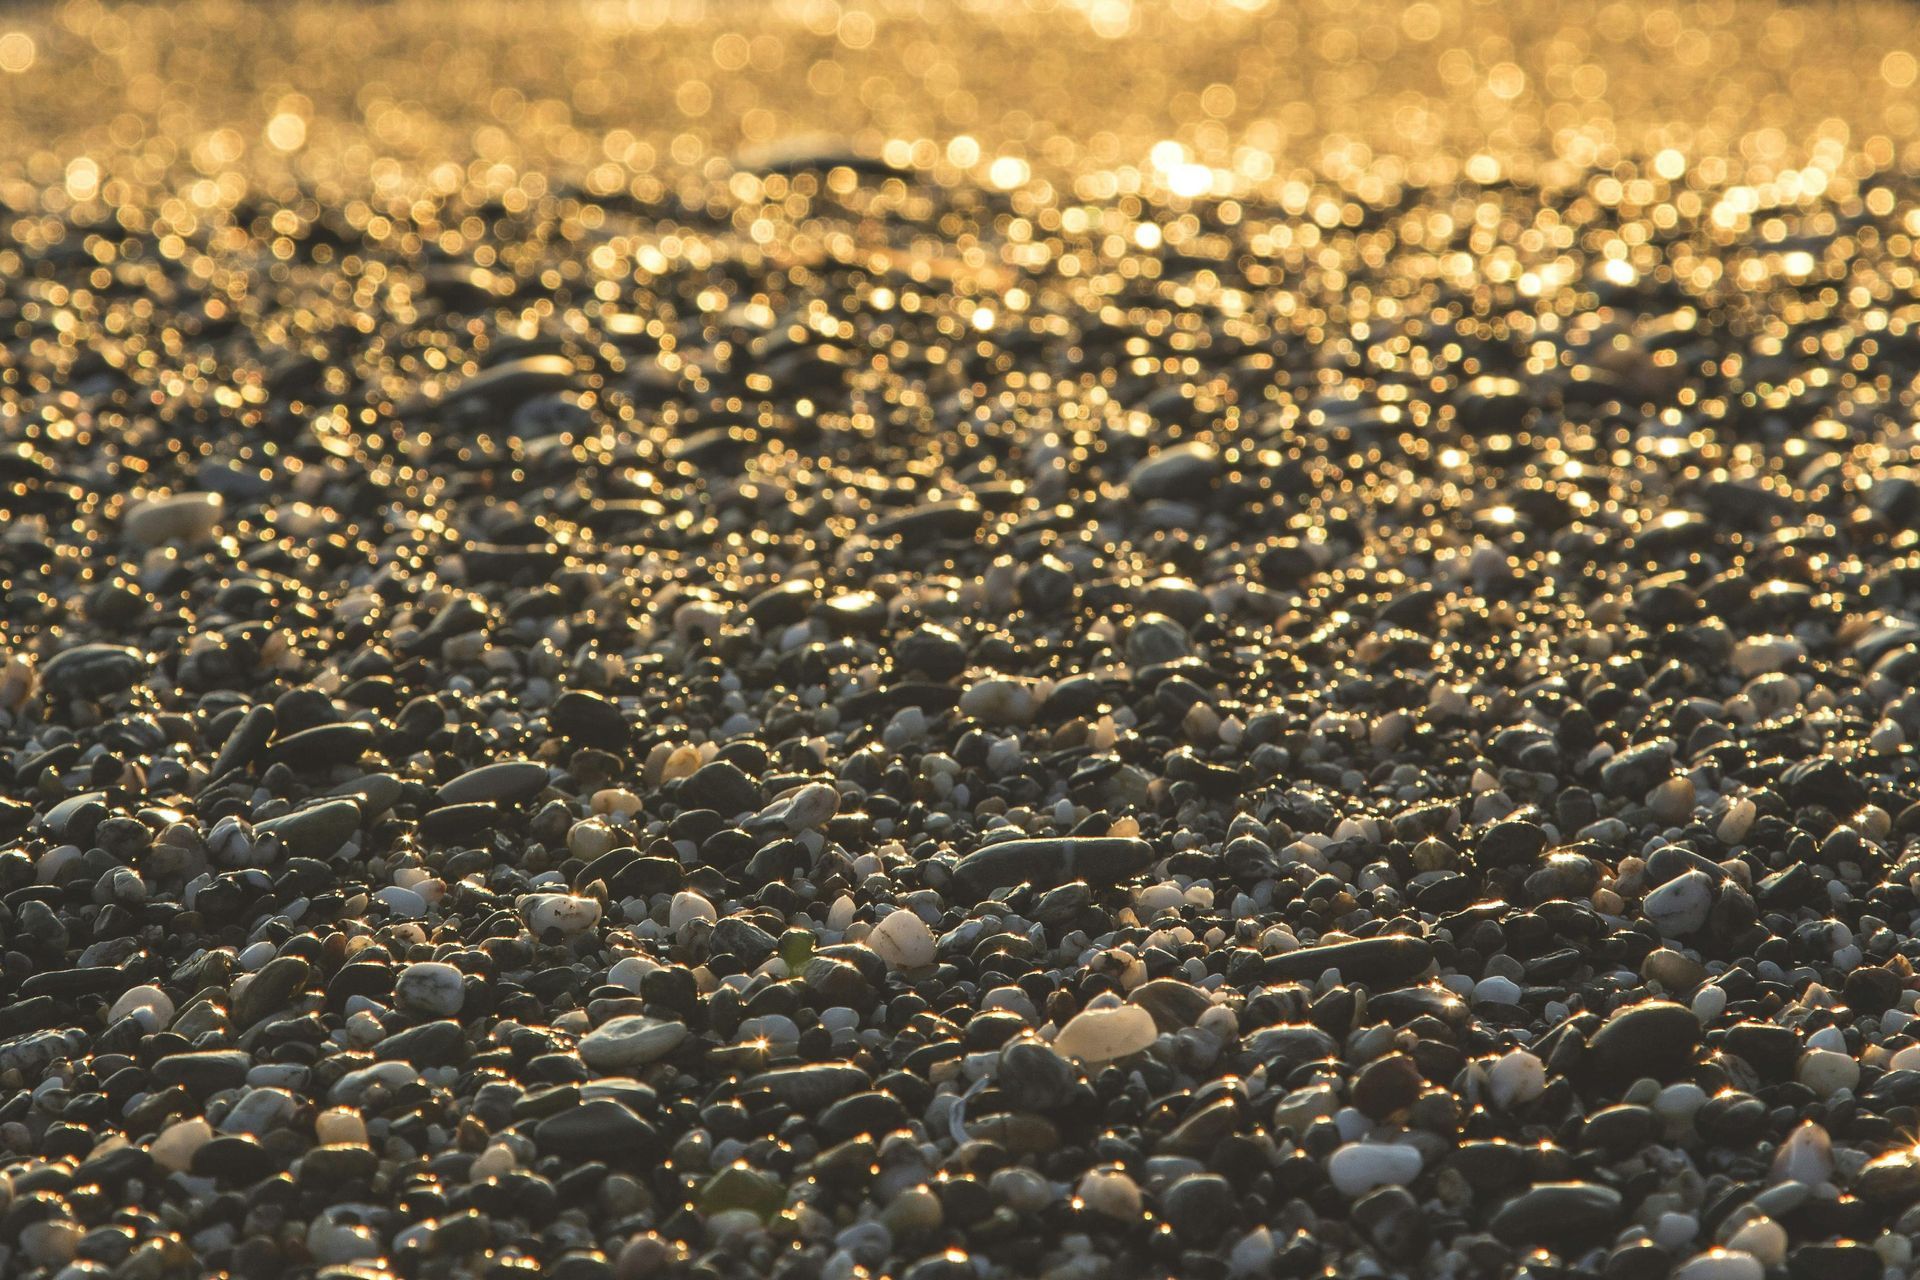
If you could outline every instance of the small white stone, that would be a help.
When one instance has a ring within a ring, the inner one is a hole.
[[[599,922],[602,911],[601,904],[595,899],[557,893],[530,894],[520,899],[520,910],[531,932],[537,937],[555,928],[563,934],[579,934],[592,929]]]
[[[669,1054],[687,1038],[687,1028],[681,1023],[656,1019],[643,1015],[628,1015],[612,1019],[582,1038],[578,1047],[581,1060],[592,1070],[611,1073],[643,1066]]]
[[[1743,680],[1780,671],[1792,663],[1805,656],[1805,647],[1797,638],[1781,635],[1748,637],[1735,645],[1730,660],[1733,669]]]
[[[1716,830],[1716,836],[1723,844],[1736,845],[1744,841],[1758,815],[1758,806],[1754,800],[1743,798],[1732,803]]]
[[[958,707],[962,713],[988,723],[1000,725],[1020,725],[1031,720],[1038,707],[1038,699],[1032,685],[1025,681],[1003,677],[990,677],[975,681],[961,694]]]
[[[330,1108],[317,1114],[314,1123],[316,1139],[321,1145],[366,1145],[368,1134],[365,1121],[357,1111],[347,1108]]]
[[[445,1018],[459,1012],[464,1000],[464,987],[461,972],[451,964],[427,961],[411,963],[402,970],[395,984],[395,1004],[401,1011],[427,1018]]]
[[[934,963],[936,958],[936,940],[929,927],[912,910],[895,910],[881,920],[867,936],[866,944],[891,967],[897,969],[917,969]]]
[[[1348,1198],[1357,1198],[1378,1187],[1407,1184],[1418,1176],[1424,1164],[1420,1151],[1412,1146],[1381,1143],[1350,1143],[1335,1150],[1328,1160],[1329,1177],[1336,1189]]]
[[[1473,988],[1471,997],[1474,1003],[1495,1003],[1511,1005],[1518,1004],[1522,994],[1520,986],[1508,978],[1496,974],[1477,981]]]
[[[204,1118],[197,1117],[175,1122],[159,1134],[149,1151],[156,1164],[175,1172],[184,1172],[190,1168],[194,1154],[214,1138],[212,1127]]]
[[[1142,920],[1149,920],[1165,911],[1177,910],[1185,904],[1185,895],[1178,885],[1169,881],[1144,887],[1135,894],[1137,912]]]
[[[175,1008],[173,1001],[158,987],[151,985],[141,985],[128,990],[114,1002],[108,1013],[109,1025],[131,1015],[148,1033],[164,1029],[174,1016]]]
[[[1488,1069],[1489,1094],[1495,1106],[1502,1110],[1510,1110],[1539,1098],[1545,1092],[1546,1082],[1545,1066],[1537,1056],[1525,1050],[1515,1049],[1495,1060]]]
[[[1905,1047],[1893,1053],[1888,1064],[1888,1070],[1911,1070],[1920,1071],[1920,1044]]]
[[[801,787],[786,799],[775,803],[768,812],[781,820],[790,832],[798,833],[820,827],[837,813],[841,799],[836,788],[826,783],[810,783]]]
[[[1747,1221],[1726,1240],[1726,1248],[1751,1254],[1765,1267],[1781,1266],[1785,1262],[1789,1239],[1786,1229],[1770,1218],[1762,1216]]]
[[[1673,1280],[1764,1280],[1765,1268],[1756,1257],[1743,1251],[1716,1248],[1694,1256],[1674,1271]]]
[[[1111,1008],[1084,1010],[1068,1021],[1053,1041],[1053,1047],[1061,1056],[1076,1058],[1089,1063],[1104,1063],[1143,1051],[1154,1043],[1157,1033],[1151,1014],[1141,1006],[1128,1005]]]
[[[224,508],[224,501],[218,493],[183,493],[178,495],[150,498],[129,507],[123,526],[123,535],[130,544],[143,549],[152,548],[175,540],[196,543],[205,540],[217,526]]]
[[[1136,1222],[1142,1216],[1142,1197],[1138,1186],[1130,1176],[1118,1169],[1094,1169],[1084,1175],[1077,1187],[1076,1196],[1086,1208],[1123,1222]]]
[[[1697,868],[1688,871],[1662,885],[1646,896],[1643,906],[1645,918],[1656,926],[1664,937],[1682,938],[1699,930],[1706,922],[1713,903],[1714,885],[1711,877]]]
[[[1699,1230],[1699,1221],[1693,1215],[1671,1211],[1661,1213],[1655,1223],[1651,1234],[1655,1242],[1669,1251],[1677,1251],[1692,1243],[1697,1237]]]
[[[1861,1072],[1859,1063],[1849,1054],[1828,1049],[1808,1049],[1801,1058],[1796,1071],[1798,1081],[1812,1089],[1821,1097],[1827,1097],[1842,1089],[1852,1089],[1858,1084]]]
[[[1233,1247],[1228,1256],[1230,1272],[1233,1276],[1249,1277],[1266,1275],[1277,1252],[1270,1228],[1262,1226],[1242,1237]]]
[[[607,980],[610,985],[616,985],[636,994],[640,993],[646,975],[661,966],[648,958],[641,956],[628,956],[615,963],[608,972]]]
[[[1777,1150],[1771,1169],[1771,1180],[1776,1182],[1791,1181],[1814,1187],[1831,1178],[1834,1168],[1831,1140],[1824,1127],[1807,1120],[1793,1130],[1789,1137]]]
[[[1707,1101],[1707,1096],[1701,1087],[1688,1081],[1665,1087],[1656,1098],[1653,1105],[1654,1112],[1662,1120],[1668,1137],[1678,1139],[1691,1131],[1694,1118]]]
[[[668,927],[676,932],[696,920],[717,921],[718,914],[712,903],[698,893],[689,890],[676,893],[669,908]]]
[[[378,890],[372,895],[374,899],[386,905],[390,916],[403,919],[417,919],[425,916],[427,909],[426,901],[422,895],[413,890],[396,886],[387,886]]]
[[[1712,1023],[1725,1011],[1729,999],[1723,986],[1703,985],[1696,993],[1691,1003],[1691,1007],[1697,1019],[1704,1025]]]

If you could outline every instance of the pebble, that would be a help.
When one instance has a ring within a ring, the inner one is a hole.
[[[1666,938],[1687,938],[1705,926],[1713,905],[1714,887],[1713,879],[1700,870],[1690,870],[1678,876],[1647,895],[1644,905],[1645,916]]]
[[[442,962],[416,962],[403,969],[396,980],[394,990],[396,1005],[402,1011],[426,1018],[451,1017],[459,1012],[464,1002],[465,992],[461,972],[453,966]]]
[[[1407,1185],[1420,1175],[1424,1162],[1420,1150],[1409,1145],[1363,1142],[1349,1142],[1333,1152],[1327,1162],[1328,1177],[1336,1190],[1350,1198],[1357,1198],[1379,1187]]]
[[[141,549],[154,548],[170,542],[199,543],[211,536],[221,520],[225,503],[219,494],[207,492],[187,492],[164,497],[150,498],[129,507],[124,518],[123,536],[131,546]]]
[[[612,1019],[583,1037],[579,1044],[580,1057],[588,1067],[601,1072],[619,1072],[643,1066],[670,1054],[686,1040],[689,1031],[683,1024],[635,1014]]]
[[[917,969],[934,963],[936,956],[936,940],[925,922],[911,911],[899,910],[890,913],[867,935],[866,943],[891,967],[897,969]]]
[[[1212,0],[1181,6],[978,6],[936,19],[904,6],[755,23],[711,5],[595,38],[505,4],[455,27],[417,5],[287,25],[171,22],[165,7],[76,5],[0,37],[0,76],[38,109],[5,139],[0,435],[0,1273],[151,1280],[190,1275],[671,1277],[1593,1276],[1611,1280],[1873,1280],[1910,1273],[1920,1191],[1913,903],[1920,441],[1908,427],[1920,360],[1912,286],[1912,33],[1885,7],[1610,14],[1648,40],[1594,43],[1556,71],[1550,15],[1437,0],[1392,15],[1317,14],[1311,40]],[[1603,144],[1561,125],[1573,99],[1634,107]]]
[[[1104,1009],[1089,1009],[1076,1015],[1062,1027],[1053,1042],[1053,1049],[1060,1055],[1094,1064],[1109,1062],[1143,1052],[1153,1044],[1157,1031],[1152,1016],[1144,1009],[1134,1006],[1118,1006]]]

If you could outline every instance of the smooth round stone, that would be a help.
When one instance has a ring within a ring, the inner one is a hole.
[[[1716,1248],[1694,1256],[1679,1266],[1673,1273],[1673,1280],[1764,1280],[1765,1268],[1757,1258],[1745,1252],[1728,1249]]]
[[[195,1117],[173,1123],[160,1133],[151,1146],[150,1153],[156,1164],[174,1172],[185,1172],[191,1167],[195,1154],[213,1138],[213,1127],[203,1118]]]
[[[937,943],[932,931],[913,911],[895,910],[881,920],[866,937],[866,944],[891,967],[897,969],[915,969],[933,964],[937,956]]]
[[[1702,1028],[1689,1007],[1656,999],[1616,1010],[1594,1035],[1589,1045],[1589,1060],[1596,1075],[1610,1079],[1632,1079],[1648,1075],[1663,1080],[1675,1078],[1690,1068]]]
[[[1139,1187],[1129,1175],[1118,1169],[1094,1169],[1083,1175],[1076,1189],[1076,1198],[1085,1209],[1124,1222],[1136,1222],[1142,1217],[1142,1197]]]
[[[810,783],[800,788],[787,798],[777,802],[768,810],[768,815],[783,824],[788,831],[796,834],[812,830],[823,825],[837,813],[840,805],[840,796],[837,789],[825,783]]]
[[[427,904],[423,896],[414,890],[392,885],[377,889],[372,895],[373,899],[386,907],[390,916],[401,919],[419,919],[427,914]]]
[[[1658,928],[1664,937],[1683,938],[1696,932],[1704,926],[1712,909],[1714,894],[1714,881],[1703,871],[1694,868],[1662,885],[1646,896],[1642,907],[1645,917]]]
[[[1076,1058],[1089,1063],[1104,1063],[1144,1051],[1153,1044],[1158,1033],[1152,1017],[1145,1009],[1135,1006],[1119,1006],[1114,1008],[1085,1010],[1068,1021],[1053,1041],[1053,1050],[1063,1057]]]
[[[620,986],[636,994],[641,994],[646,975],[659,968],[659,964],[646,957],[628,956],[615,963],[609,970],[607,980],[610,985]]]
[[[1403,1186],[1418,1177],[1424,1164],[1423,1157],[1417,1148],[1408,1145],[1385,1143],[1350,1142],[1334,1151],[1328,1159],[1328,1175],[1335,1189],[1349,1198],[1357,1198],[1382,1186]]]
[[[556,929],[563,935],[580,934],[592,929],[599,923],[602,912],[601,904],[596,899],[556,893],[540,893],[526,896],[519,901],[522,917],[536,937]]]
[[[453,965],[441,962],[415,962],[403,969],[395,983],[394,993],[396,1006],[404,1012],[430,1018],[445,1018],[458,1013],[463,1004],[465,994],[463,976]]]
[[[1706,979],[1706,971],[1703,965],[1678,951],[1662,947],[1650,952],[1642,963],[1640,971],[1643,978],[1658,982],[1669,992],[1691,991]]]
[[[218,493],[191,492],[162,497],[150,498],[129,507],[122,528],[124,539],[134,547],[145,549],[176,541],[196,544],[210,537],[217,526],[224,511],[224,501]]]
[[[988,677],[974,681],[964,690],[959,699],[959,708],[962,713],[988,724],[1005,726],[1023,725],[1031,721],[1040,702],[1030,681],[1004,677]]]
[[[688,890],[675,893],[669,908],[668,927],[676,932],[696,921],[717,921],[718,914],[712,903],[698,893]]]
[[[1834,1163],[1831,1138],[1823,1126],[1811,1121],[1803,1121],[1778,1148],[1771,1166],[1772,1180],[1796,1182],[1812,1188],[1826,1181],[1833,1175]]]
[[[1822,1097],[1827,1097],[1842,1089],[1853,1089],[1858,1085],[1861,1073],[1860,1063],[1848,1054],[1834,1050],[1814,1048],[1804,1052],[1796,1069],[1796,1079]]]
[[[1725,1241],[1727,1250],[1743,1252],[1755,1258],[1765,1267],[1779,1266],[1785,1262],[1789,1240],[1788,1233],[1780,1224],[1767,1217],[1756,1217],[1748,1220]]]
[[[582,1038],[578,1047],[581,1059],[592,1069],[606,1073],[617,1072],[646,1065],[673,1052],[688,1037],[688,1029],[681,1023],[656,1019],[643,1015],[628,1015],[612,1019]]]
[[[1517,1048],[1503,1055],[1492,1063],[1487,1072],[1489,1093],[1494,1105],[1502,1110],[1509,1110],[1533,1101],[1543,1095],[1547,1083],[1545,1066],[1535,1054]]]

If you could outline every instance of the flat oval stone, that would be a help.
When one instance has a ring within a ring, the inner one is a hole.
[[[1597,1184],[1580,1182],[1540,1183],[1508,1201],[1493,1217],[1489,1226],[1493,1234],[1512,1244],[1557,1244],[1562,1241],[1591,1238],[1612,1228],[1623,1214],[1623,1199],[1618,1191]]]
[[[636,1014],[611,1019],[582,1038],[578,1047],[581,1059],[596,1072],[620,1072],[651,1063],[673,1052],[688,1037],[688,1029],[683,1024]]]
[[[189,492],[169,496],[149,498],[130,507],[123,522],[122,535],[127,542],[137,548],[147,549],[175,541],[194,543],[203,541],[213,533],[224,511],[224,500],[219,493]]]
[[[981,848],[963,858],[952,873],[956,888],[981,895],[996,887],[1024,883],[1047,889],[1080,878],[1097,885],[1112,885],[1144,870],[1155,860],[1153,845],[1133,837],[1088,836],[1007,840]]]
[[[1190,499],[1203,496],[1220,473],[1221,465],[1218,454],[1210,444],[1193,442],[1156,451],[1134,466],[1126,478],[1126,487],[1132,499],[1142,502],[1164,499]]]
[[[303,857],[325,858],[337,851],[358,830],[361,820],[360,806],[351,800],[341,799],[328,801],[259,823],[255,828],[256,835],[275,837],[283,843],[290,854]]]
[[[515,803],[532,798],[546,787],[548,779],[547,767],[531,760],[510,760],[496,762],[471,769],[443,784],[436,793],[436,802],[441,805],[454,805],[479,802]]]
[[[1392,985],[1410,981],[1426,970],[1433,958],[1432,945],[1423,939],[1402,935],[1382,935],[1375,937],[1310,946],[1268,958],[1265,968],[1267,978],[1277,981],[1314,980],[1328,970],[1338,970],[1344,980]]]
[[[124,646],[97,643],[80,645],[57,654],[40,669],[39,685],[56,696],[76,696],[89,697],[127,690],[148,671],[147,658],[137,650]]]

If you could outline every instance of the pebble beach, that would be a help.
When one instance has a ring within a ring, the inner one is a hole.
[[[28,1280],[749,1280],[1369,1280],[1902,1280],[1920,1269],[1920,35],[1906,5],[1396,3],[587,0],[67,3],[0,9],[0,1275]]]

